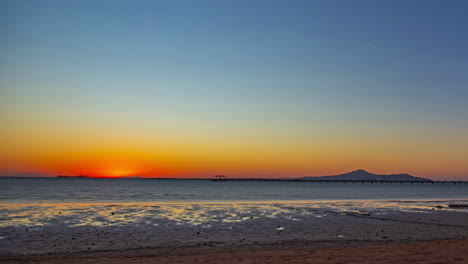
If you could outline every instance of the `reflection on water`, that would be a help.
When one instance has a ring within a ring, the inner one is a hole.
[[[0,227],[38,227],[48,225],[79,226],[100,226],[149,225],[164,225],[170,223],[174,223],[178,225],[200,225],[204,227],[209,227],[213,224],[224,224],[238,222],[249,221],[259,218],[281,218],[299,221],[305,218],[314,217],[325,217],[332,214],[351,215],[365,215],[370,214],[374,216],[403,211],[414,212],[429,212],[440,206],[445,206],[444,210],[451,210],[446,206],[452,201],[399,201],[365,200],[363,201],[338,201],[316,202],[232,203],[105,203],[78,203],[20,204],[16,203],[0,204]]]

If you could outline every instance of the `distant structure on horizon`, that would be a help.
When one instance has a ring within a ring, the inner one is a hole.
[[[80,175],[72,176],[60,175],[61,174],[57,175],[57,178],[91,178],[87,175]]]
[[[413,176],[408,174],[399,174],[381,175],[373,174],[359,168],[358,170],[343,174],[339,175],[327,176],[321,176],[315,177],[313,176],[309,176],[298,178],[300,180],[325,180],[330,181],[328,180],[347,181],[345,180],[354,181],[420,181],[431,182],[432,180],[424,178],[418,177]]]
[[[218,175],[214,176],[213,181],[297,181],[305,181],[328,182],[336,181],[345,182],[425,182],[434,183],[434,181],[425,178],[417,177],[407,174],[401,174],[379,175],[371,173],[361,169],[360,169],[347,173],[338,175],[326,176],[308,176],[297,178],[232,178],[228,178],[223,175]]]

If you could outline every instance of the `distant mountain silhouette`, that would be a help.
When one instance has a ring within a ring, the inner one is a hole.
[[[340,175],[326,176],[314,177],[312,176],[302,177],[298,179],[305,180],[346,180],[369,181],[431,181],[430,179],[415,177],[408,174],[401,174],[381,175],[373,174],[361,169]]]

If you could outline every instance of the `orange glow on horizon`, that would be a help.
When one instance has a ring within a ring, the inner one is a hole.
[[[228,135],[216,141],[202,137],[166,137],[162,140],[141,136],[130,139],[110,133],[105,138],[98,134],[87,137],[78,137],[81,141],[65,133],[58,134],[54,142],[44,139],[36,134],[32,137],[21,133],[32,129],[25,129],[5,137],[0,137],[0,143],[7,151],[0,153],[0,170],[39,173],[51,175],[87,175],[91,177],[112,178],[139,176],[146,178],[210,178],[218,174],[223,174],[229,177],[265,177],[269,178],[286,177],[321,176],[345,173],[360,168],[376,174],[407,173],[414,176],[435,179],[461,179],[467,177],[466,156],[450,150],[450,146],[459,142],[426,146],[415,140],[394,144],[382,142],[370,144],[367,138],[341,138],[335,141],[323,141],[306,138],[276,140],[270,136],[259,138],[245,138]]]

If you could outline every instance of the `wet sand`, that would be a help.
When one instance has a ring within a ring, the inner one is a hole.
[[[175,206],[170,209],[158,206],[150,210],[146,207],[136,210],[129,206],[112,206],[109,212],[96,214],[91,210],[77,212],[76,206],[54,213],[53,219],[46,216],[58,209],[46,207],[44,212],[31,216],[24,206],[8,212],[18,220],[10,221],[0,228],[0,262],[5,263],[199,263],[407,263],[467,263],[468,210],[450,210],[447,205],[441,209],[432,206],[420,207],[411,204],[414,211],[400,208],[392,209],[389,202],[380,208],[373,204],[365,204],[364,208],[351,206],[348,202],[337,209],[300,204],[203,206],[199,205]],[[84,218],[78,222],[68,222],[78,216]],[[130,223],[128,219],[138,219]]]
[[[161,264],[184,263],[238,263],[243,264],[266,263],[322,263],[327,264],[350,263],[393,263],[432,263],[436,264],[447,263],[468,263],[468,239],[402,243],[392,242],[381,243],[357,241],[339,242],[317,242],[306,244],[302,242],[294,242],[272,245],[240,246],[229,248],[206,248],[148,249],[105,252],[82,253],[58,255],[26,256],[11,258],[0,258],[0,263],[44,263],[48,264],[71,263],[114,263],[118,264],[131,263],[156,263]]]

